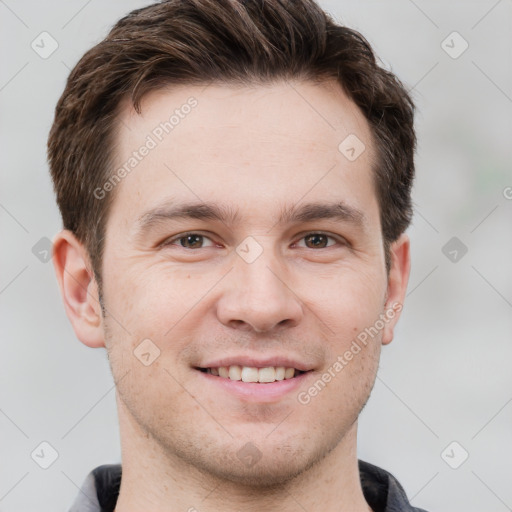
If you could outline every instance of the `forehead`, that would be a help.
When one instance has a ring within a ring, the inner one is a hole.
[[[185,201],[212,201],[227,205],[250,206],[253,218],[255,208],[261,213],[268,211],[275,218],[275,212],[306,198],[317,203],[320,198],[333,202],[341,198],[355,207],[371,207],[375,200],[373,182],[374,150],[368,123],[358,108],[344,93],[337,83],[282,82],[269,85],[240,86],[215,84],[200,86],[182,86],[157,90],[146,95],[141,104],[141,114],[137,114],[127,100],[121,105],[115,150],[115,170],[124,169],[115,192],[114,210],[123,208],[130,218],[151,206],[165,202],[166,197],[181,198]]]
[[[197,130],[210,130],[207,142],[221,142],[225,131],[231,131],[234,139],[247,139],[253,134],[258,134],[258,143],[274,141],[274,137],[278,135],[280,144],[306,143],[304,148],[332,150],[338,146],[340,136],[352,134],[371,146],[369,125],[357,106],[343,91],[340,85],[332,80],[319,83],[288,81],[248,86],[216,83],[205,85],[167,87],[150,92],[142,98],[140,115],[135,111],[128,97],[121,102],[119,110],[118,141],[122,147],[127,143],[129,151],[140,140],[138,131],[151,136],[160,144],[173,132],[175,137],[186,134],[187,138],[191,138]],[[216,138],[213,129],[218,132]],[[266,133],[268,138],[261,137]]]

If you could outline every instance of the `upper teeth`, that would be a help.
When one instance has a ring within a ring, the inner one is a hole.
[[[232,365],[228,367],[210,368],[206,369],[208,373],[222,377],[245,382],[253,382],[268,383],[285,379],[294,378],[296,370],[294,368],[276,367],[266,367],[264,368],[248,367],[236,365]]]

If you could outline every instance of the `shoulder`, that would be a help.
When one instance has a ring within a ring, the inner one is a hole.
[[[121,464],[99,465],[87,475],[73,504],[68,512],[113,512],[118,498],[122,472]]]
[[[365,499],[375,512],[426,512],[425,510],[413,507],[410,503],[402,486],[392,474],[381,468],[364,461],[360,460],[358,462],[362,489]]]

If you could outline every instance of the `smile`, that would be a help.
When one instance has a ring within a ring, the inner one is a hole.
[[[214,376],[235,381],[240,381],[248,383],[271,383],[294,378],[306,372],[298,370],[294,368],[287,368],[282,366],[278,367],[268,367],[260,368],[235,365],[214,368],[196,368],[200,371]]]

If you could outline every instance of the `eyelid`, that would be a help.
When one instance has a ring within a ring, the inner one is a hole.
[[[191,235],[198,235],[206,239],[209,239],[212,243],[212,247],[215,243],[211,236],[207,235],[200,231],[189,231],[185,232],[179,233],[171,237],[167,238],[157,246],[160,247],[164,247],[170,245],[178,245],[174,243],[172,243]],[[186,248],[181,247],[184,249]]]
[[[169,245],[173,245],[180,246],[174,243],[176,241],[191,235],[197,235],[201,236],[206,239],[209,239],[212,243],[211,247],[217,244],[212,238],[212,237],[200,231],[189,231],[185,232],[179,233],[171,237],[164,240],[158,247],[164,247]],[[292,243],[295,245],[300,241],[301,241],[308,236],[313,235],[322,235],[332,239],[342,245],[349,245],[348,241],[343,238],[343,237],[329,233],[330,232],[320,231],[311,230],[300,233],[296,236],[296,242]],[[319,249],[325,249],[329,247],[334,247],[332,245]],[[313,249],[315,248],[310,248],[306,247],[306,249]]]
[[[329,233],[330,232],[320,231],[322,230],[317,231],[313,230],[314,231],[309,231],[302,233],[301,232],[298,236],[297,241],[301,241],[302,240],[308,236],[313,235],[322,235],[332,239],[342,245],[348,245],[348,243],[343,237]],[[333,246],[332,245],[321,249],[325,249]],[[295,241],[294,245],[297,243]]]

